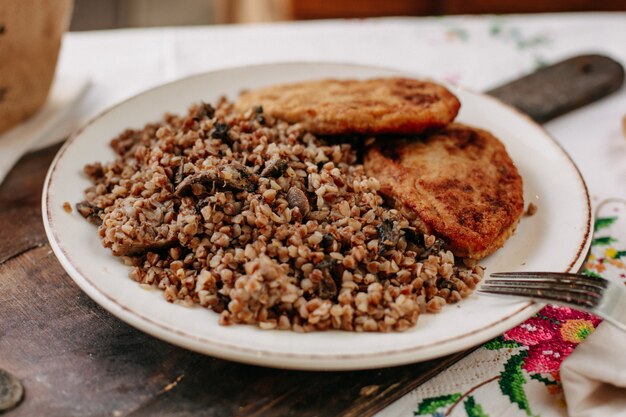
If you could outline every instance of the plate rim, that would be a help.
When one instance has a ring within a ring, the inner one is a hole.
[[[379,350],[375,352],[342,354],[327,353],[323,354],[287,352],[279,352],[242,346],[194,335],[161,323],[119,302],[89,279],[72,261],[57,236],[53,218],[49,190],[58,163],[67,150],[86,128],[113,110],[138,97],[163,87],[220,72],[279,66],[303,66],[330,65],[381,70],[428,79],[432,78],[396,68],[375,65],[330,61],[281,61],[268,63],[231,66],[193,74],[148,88],[106,108],[91,118],[68,137],[51,162],[44,181],[42,193],[42,216],[47,239],[58,260],[71,278],[90,298],[114,316],[126,323],[161,340],[198,352],[225,359],[247,363],[289,369],[319,369],[319,362],[334,361],[356,361],[388,356],[404,355],[430,349],[435,345],[441,344],[447,348],[414,360],[406,359],[386,360],[384,367],[428,360],[468,348],[458,346],[460,341],[481,335],[473,346],[498,335],[509,328],[510,320],[519,324],[540,310],[544,304],[525,302],[516,310],[485,327],[427,344],[394,349]],[[545,128],[520,111],[496,98],[455,84],[453,87],[490,100],[511,110],[541,132],[548,143],[552,143],[574,170],[584,193],[586,228],[576,254],[564,272],[570,272],[580,262],[590,245],[592,216],[590,198],[586,183],[578,167],[566,151]],[[329,370],[365,369],[380,367],[380,361],[374,364],[349,362],[346,366],[336,365],[327,366]],[[312,362],[299,364],[290,362],[276,363],[277,359],[303,360]],[[449,83],[435,80],[449,87]]]

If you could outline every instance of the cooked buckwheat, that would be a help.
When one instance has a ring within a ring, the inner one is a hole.
[[[193,105],[186,116],[166,115],[162,122],[122,133],[110,143],[118,156],[114,162],[89,164],[84,171],[94,184],[85,191],[85,200],[77,205],[78,211],[97,225],[102,244],[132,267],[131,279],[162,289],[167,300],[200,304],[220,314],[220,324],[243,323],[255,324],[264,329],[293,330],[299,332],[332,329],[355,331],[402,331],[414,325],[420,313],[439,311],[447,303],[453,303],[470,294],[482,276],[481,267],[456,261],[451,252],[441,251],[441,241],[432,236],[418,235],[402,214],[384,204],[377,179],[365,175],[355,149],[348,143],[332,144],[305,131],[300,124],[290,124],[262,115],[262,109],[251,109],[243,115],[234,111],[231,103],[221,100],[215,108],[207,104]]]

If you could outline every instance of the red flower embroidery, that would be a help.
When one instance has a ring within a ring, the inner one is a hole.
[[[512,340],[528,347],[528,355],[522,368],[530,373],[548,373],[557,374],[561,363],[574,349],[578,343],[586,338],[602,320],[592,315],[565,307],[546,306],[537,316],[530,319],[518,326],[504,333],[505,340]]]

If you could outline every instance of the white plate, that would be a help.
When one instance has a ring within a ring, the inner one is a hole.
[[[191,103],[202,100],[211,102],[224,94],[234,98],[240,90],[276,83],[328,77],[359,78],[398,75],[394,70],[352,65],[323,63],[292,63],[254,66],[216,71],[187,78],[149,90],[112,108],[92,121],[67,141],[51,165],[43,191],[43,216],[46,232],[54,252],[67,272],[88,295],[111,313],[133,326],[163,340],[203,353],[231,360],[275,367],[305,369],[360,369],[396,365],[434,358],[477,345],[520,323],[538,310],[538,305],[475,295],[434,315],[421,315],[417,326],[403,333],[355,333],[332,331],[303,334],[281,331],[264,331],[252,326],[240,325],[224,327],[217,324],[217,314],[200,307],[190,308],[166,302],[159,290],[145,290],[127,277],[129,269],[102,247],[95,228],[75,212],[68,214],[62,208],[64,202],[74,203],[83,200],[83,190],[90,184],[82,173],[82,167],[89,162],[114,159],[114,154],[108,145],[111,139],[127,127],[140,128],[146,123],[159,120],[164,112],[184,112]],[[523,177],[525,201],[535,203],[539,207],[535,216],[523,218],[516,233],[501,250],[483,261],[488,271],[533,270],[562,271],[578,270],[589,244],[590,226],[590,209],[586,186],[573,162],[545,131],[526,117],[490,97],[450,86],[463,104],[458,120],[490,130],[503,141]]]

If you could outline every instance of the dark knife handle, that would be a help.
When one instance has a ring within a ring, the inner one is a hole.
[[[619,89],[624,81],[624,68],[617,62],[610,58],[600,55],[580,55],[542,68],[530,74],[517,79],[509,83],[488,91],[487,94],[491,95],[529,115],[533,119],[539,123],[543,123],[602,98]]]

